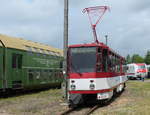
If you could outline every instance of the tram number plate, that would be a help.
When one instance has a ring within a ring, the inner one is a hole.
[[[109,93],[99,93],[98,92],[97,97],[98,100],[107,99],[109,98]]]

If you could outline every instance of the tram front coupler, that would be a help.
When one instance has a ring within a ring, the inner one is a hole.
[[[78,106],[78,105],[83,103],[83,99],[82,94],[70,94],[69,97],[68,101],[69,105],[69,107],[74,108]]]

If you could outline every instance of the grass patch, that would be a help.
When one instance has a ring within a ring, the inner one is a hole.
[[[27,94],[19,96],[6,98],[1,98],[0,101],[0,114],[3,113],[7,115],[58,115],[67,109],[67,106],[61,105],[62,101],[63,102],[61,93],[61,89],[50,89],[50,90],[38,92],[37,93]],[[94,112],[93,115],[150,115],[150,82],[132,81],[128,81],[127,86],[125,92],[124,91],[120,97],[119,97],[109,105],[105,107],[103,107]]]
[[[101,110],[98,110],[101,115],[150,115],[150,82],[133,81],[128,81],[126,91],[122,94],[120,98],[116,100],[116,104],[113,104],[112,102],[112,106],[109,106],[105,108],[106,107],[99,109]],[[98,115],[98,112],[95,112],[94,115]],[[122,103],[118,103],[120,100]],[[123,100],[127,100],[125,101],[123,102]]]
[[[38,92],[38,93],[27,94],[20,96],[5,98],[1,98],[0,101],[0,112],[5,110],[6,112],[10,114],[11,112],[11,114],[20,115],[34,115],[32,114],[39,115],[43,115],[46,111],[44,110],[47,110],[53,106],[57,103],[61,101],[62,97],[61,96],[61,89],[50,89],[50,90]]]

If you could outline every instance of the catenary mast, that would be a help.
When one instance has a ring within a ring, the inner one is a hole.
[[[64,77],[65,88],[64,89],[65,98],[66,100],[68,96],[67,93],[67,83],[68,85],[67,78],[67,56],[68,42],[68,19],[69,5],[69,0],[64,0],[64,61],[63,65]]]

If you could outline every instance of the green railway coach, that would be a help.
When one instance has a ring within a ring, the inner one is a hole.
[[[4,91],[8,89],[32,89],[46,87],[56,86],[60,85],[63,80],[62,74],[61,73],[61,69],[63,57],[62,54],[62,50],[54,48],[49,46],[34,42],[18,38],[15,38],[3,35],[0,35],[0,86],[0,91]]]

